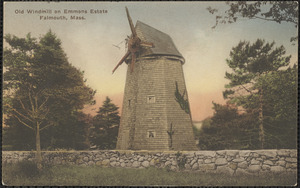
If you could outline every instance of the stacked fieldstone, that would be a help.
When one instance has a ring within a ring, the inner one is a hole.
[[[234,175],[261,174],[273,172],[275,173],[292,172],[297,172],[297,150],[233,150],[211,151],[187,151],[181,152],[169,151],[165,152],[157,151],[116,151],[102,150],[100,151],[47,151],[42,153],[44,162],[48,164],[57,165],[62,165],[67,164],[74,165],[89,166],[93,165],[107,167],[134,168],[145,168],[149,167],[166,168],[176,171],[180,170],[208,172],[215,173],[224,173]],[[33,161],[35,156],[34,152],[16,151],[2,151],[2,159],[3,163],[16,163],[22,161]]]
[[[259,174],[273,172],[277,172],[296,171],[297,167],[297,154],[296,150],[246,150],[224,150],[222,151],[203,151],[195,152],[195,155],[190,157],[191,158],[187,160],[187,164],[185,165],[186,169],[198,170],[208,172],[227,173],[232,175],[251,174]]]

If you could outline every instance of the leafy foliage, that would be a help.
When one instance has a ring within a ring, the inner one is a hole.
[[[228,66],[232,69],[230,73],[226,72],[225,76],[230,82],[226,85],[226,89],[223,93],[225,99],[229,99],[226,105],[214,104],[215,113],[211,120],[203,124],[201,132],[198,133],[199,139],[199,147],[202,149],[252,149],[267,148],[271,149],[276,148],[296,148],[297,131],[297,76],[298,70],[297,65],[287,68],[290,63],[291,56],[285,56],[285,50],[283,46],[274,49],[274,43],[267,43],[263,40],[259,39],[252,44],[244,41],[240,42],[230,53],[230,57],[227,61]]]
[[[14,145],[21,142],[19,138],[24,138],[23,142],[26,142],[27,146],[22,145],[27,149],[32,148],[33,143],[36,144],[36,149],[40,151],[40,131],[43,136],[43,132],[49,128],[64,125],[53,131],[66,132],[66,130],[62,131],[63,127],[66,129],[72,128],[69,133],[76,129],[68,125],[77,124],[71,120],[84,105],[93,103],[93,98],[95,91],[86,85],[82,72],[69,63],[61,45],[61,41],[57,38],[55,34],[49,31],[38,40],[34,38],[29,34],[24,38],[20,38],[8,34],[4,37],[5,41],[9,44],[9,48],[5,48],[3,53],[4,57],[4,110],[8,117],[6,123],[7,129],[12,131],[12,136],[16,136],[24,134],[23,136],[15,138]],[[24,128],[34,132],[29,133]]]
[[[175,84],[176,88],[175,92],[174,96],[175,94],[175,100],[177,101],[183,111],[184,110],[187,114],[191,114],[190,113],[189,103],[187,97],[185,100],[185,96],[186,90],[184,90],[183,94],[180,94],[179,90],[178,89],[178,84],[176,80]]]
[[[298,69],[296,64],[292,67],[287,69],[269,73],[264,76],[263,81],[258,84],[263,84],[264,90],[264,125],[266,136],[266,148],[296,148],[297,140],[297,105],[298,101],[297,99]]]
[[[106,100],[103,103],[93,120],[93,123],[94,127],[93,132],[90,137],[91,142],[92,144],[97,146],[97,148],[102,149],[115,149],[117,140],[119,124],[120,124],[120,116],[118,115],[118,111],[119,107],[112,103],[110,98],[106,96]]]
[[[52,126],[46,129],[48,131],[41,131],[41,148],[49,150],[66,149],[73,149],[80,150],[87,149],[90,144],[86,142],[87,134],[87,130],[90,126],[85,119],[87,115],[81,112],[76,112],[60,122],[59,126]],[[12,118],[6,120],[5,124],[9,124],[10,126],[5,128],[5,132],[3,135],[3,144],[11,146],[9,150],[29,151],[35,149],[35,133],[23,125],[18,121]]]
[[[291,56],[285,56],[285,47],[281,46],[274,49],[274,42],[270,43],[267,43],[263,40],[259,39],[251,45],[250,42],[242,41],[235,47],[233,47],[230,53],[230,59],[227,59],[226,61],[229,67],[232,69],[233,73],[226,72],[225,77],[230,80],[230,84],[225,87],[230,88],[244,84],[248,84],[254,82],[256,78],[262,74],[267,72],[276,71],[280,68],[289,65],[289,63]]]
[[[184,155],[179,151],[175,154],[176,158],[177,164],[179,168],[179,170],[183,170],[185,167],[186,162],[187,164],[187,157]]]
[[[241,18],[255,19],[259,19],[263,20],[272,21],[280,24],[283,22],[292,23],[297,29],[298,25],[298,18],[299,14],[298,9],[298,1],[251,1],[253,2],[247,1],[236,1],[234,2],[226,2],[226,5],[228,5],[228,9],[224,13],[224,15],[220,14],[216,15],[216,24],[212,27],[215,28],[219,24],[234,23]],[[206,8],[211,14],[215,14],[219,10],[211,7]],[[291,37],[291,42],[297,41],[298,37]]]
[[[235,149],[256,149],[259,143],[258,138],[258,132],[256,131],[254,126],[257,119],[249,114],[239,114],[236,106],[230,104],[222,105],[213,103],[215,112],[213,117],[205,120],[203,123],[202,128],[199,132],[197,137],[199,138],[199,148],[202,150],[212,150]]]
[[[242,107],[247,110],[248,113],[252,113],[258,116],[259,137],[261,144],[261,148],[265,148],[265,130],[264,126],[265,122],[265,117],[268,104],[265,99],[269,97],[266,93],[266,83],[265,79],[270,75],[278,72],[280,68],[283,68],[289,65],[291,56],[285,56],[285,50],[283,46],[278,47],[274,49],[274,42],[266,44],[264,40],[259,39],[251,45],[249,42],[242,41],[235,47],[233,47],[230,53],[230,58],[226,60],[228,65],[231,69],[232,73],[225,72],[225,77],[231,82],[225,86],[227,89],[223,94],[224,98],[228,98],[230,102]]]
[[[233,47],[230,53],[230,58],[226,60],[227,64],[231,68],[232,72],[231,73],[225,72],[225,78],[231,81],[224,87],[227,88],[223,93],[224,98],[227,99],[227,97],[232,102],[247,109],[254,108],[255,104],[252,101],[257,101],[258,93],[261,88],[262,88],[262,84],[257,83],[262,83],[263,75],[278,71],[280,67],[281,68],[289,65],[291,56],[285,56],[285,48],[281,46],[274,49],[274,42],[270,43],[267,43],[263,40],[259,39],[251,45],[250,42],[242,41],[235,47]]]
[[[60,126],[54,127],[50,127],[46,134],[42,134],[43,141],[42,144],[43,148],[47,148],[47,150],[65,149],[69,149],[82,150],[86,149],[89,147],[89,143],[86,142],[88,133],[89,123],[86,121],[87,115],[81,112],[77,112],[72,115],[68,117],[65,118],[64,121],[61,121]]]

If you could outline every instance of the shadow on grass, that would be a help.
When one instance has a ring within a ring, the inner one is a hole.
[[[16,164],[9,164],[3,165],[2,172],[2,178],[5,185],[14,186],[106,186],[132,186],[155,185],[199,186],[239,186],[243,185],[250,186],[274,186],[293,185],[297,182],[296,173],[272,174],[261,176],[231,176],[224,174],[193,172],[174,172],[166,169],[148,168],[140,169],[118,168],[108,168],[96,166],[54,166],[46,166],[40,173],[36,168],[35,164],[30,162],[24,162]]]

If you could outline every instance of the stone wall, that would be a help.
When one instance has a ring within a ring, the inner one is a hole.
[[[47,151],[42,153],[44,162],[49,164],[58,165],[68,164],[86,166],[94,165],[108,167],[133,168],[146,168],[150,167],[165,168],[176,171],[180,170],[193,171],[210,172],[225,173],[233,175],[250,174],[260,174],[274,172],[274,173],[297,172],[297,150],[233,150],[211,151],[186,151],[180,152],[170,151],[164,152],[158,151],[154,151],[108,150],[102,150],[100,151]],[[34,160],[35,153],[28,151],[2,151],[2,163],[15,163],[19,161],[30,161]]]

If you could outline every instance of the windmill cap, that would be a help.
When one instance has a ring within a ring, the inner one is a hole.
[[[142,56],[160,56],[158,55],[174,56],[179,58],[183,60],[182,61],[184,64],[184,59],[180,52],[177,49],[172,39],[169,35],[158,30],[140,21],[137,21],[136,26],[135,26],[138,37],[143,41],[153,43],[155,47],[149,48],[147,48],[142,54]]]

